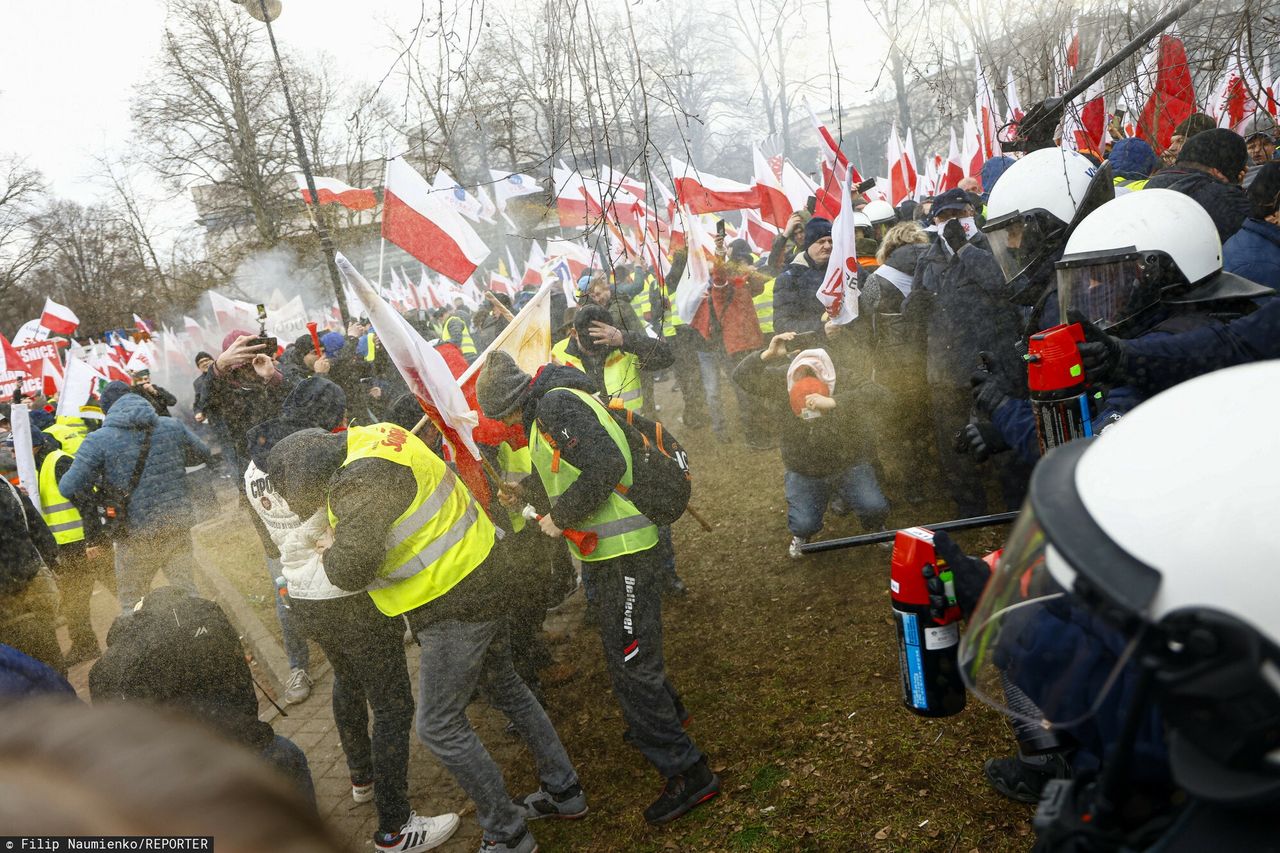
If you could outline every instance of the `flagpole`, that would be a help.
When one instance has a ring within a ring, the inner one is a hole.
[[[380,226],[380,240],[379,269],[377,287],[379,295],[381,295],[383,286],[383,273],[386,239]],[[388,175],[389,171],[389,157],[384,156],[384,171],[383,190],[385,199],[385,195]],[[383,210],[385,216],[385,201]]]

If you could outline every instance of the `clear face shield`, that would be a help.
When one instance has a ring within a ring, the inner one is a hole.
[[[1067,589],[1058,579],[1074,578],[1074,574],[1048,542],[1029,502],[1024,508],[1000,560],[961,639],[958,654],[960,669],[967,688],[979,699],[1022,724],[1038,728],[1070,728],[1092,717],[1103,706],[1138,647],[1142,632],[1130,636],[1102,618]]]
[[[1007,282],[1011,282],[1021,274],[1035,261],[1045,248],[1046,241],[1043,214],[1025,214],[1016,211],[996,220],[984,222],[983,231],[989,241],[992,252],[1004,275]]]
[[[1065,320],[1070,310],[1075,310],[1100,328],[1105,329],[1115,326],[1158,301],[1158,289],[1146,286],[1142,256],[1136,252],[1126,254],[1109,253],[1106,257],[1091,258],[1084,256],[1065,258],[1057,264],[1057,281],[1060,315]]]

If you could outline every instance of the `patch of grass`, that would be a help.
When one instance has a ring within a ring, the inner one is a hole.
[[[766,764],[758,770],[750,783],[751,792],[758,795],[771,791],[788,775],[785,769],[773,764]]]
[[[741,851],[780,850],[776,839],[771,838],[768,834],[768,827],[761,825],[750,825],[735,832],[728,838],[731,849]]]

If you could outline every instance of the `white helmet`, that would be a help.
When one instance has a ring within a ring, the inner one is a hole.
[[[868,218],[873,225],[892,224],[897,221],[897,215],[893,207],[888,202],[881,199],[873,199],[864,206],[862,211]]]
[[[1058,148],[1045,148],[1030,153],[1010,165],[988,196],[983,227],[991,245],[991,250],[1004,273],[1007,281],[1012,281],[1034,264],[1041,263],[1056,253],[1066,236],[1067,228],[1087,199],[1096,204],[1113,197],[1114,190],[1108,179],[1103,198],[1090,198],[1091,186],[1099,170],[1088,158],[1076,152]]]
[[[1270,293],[1269,289],[1222,270],[1222,246],[1213,220],[1200,204],[1185,194],[1165,189],[1147,189],[1118,197],[1089,214],[1070,235],[1061,260],[1057,264],[1061,316],[1066,318],[1068,309],[1075,309],[1104,329],[1118,324],[1159,302],[1178,304],[1252,298]]]
[[[1097,438],[1070,442],[1047,453],[1033,473],[1028,499],[959,647],[959,662],[967,685],[981,698],[1013,716],[1040,725],[1076,727],[1095,716],[1120,716],[1127,701],[1139,706],[1148,698],[1133,694],[1138,668],[1153,672],[1161,713],[1168,727],[1171,765],[1178,782],[1199,797],[1220,801],[1261,791],[1280,798],[1280,588],[1273,565],[1276,483],[1280,476],[1280,399],[1264,390],[1280,385],[1280,361],[1266,361],[1207,374],[1177,386],[1140,405]],[[1001,692],[989,688],[994,669],[1023,689],[1039,711],[1008,707]]]
[[[872,222],[868,216],[862,211],[853,211],[854,221],[854,228],[864,228],[870,230],[872,227]]]

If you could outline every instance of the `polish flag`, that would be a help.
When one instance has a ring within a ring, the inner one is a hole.
[[[817,195],[818,189],[816,183],[789,160],[784,160],[781,181],[792,211],[805,209],[809,198]]]
[[[372,189],[354,188],[334,178],[313,176],[318,200],[313,202],[303,174],[294,173],[304,201],[308,203],[329,204],[338,204],[356,211],[371,209],[377,205],[376,192]]]
[[[976,114],[984,162],[1002,153],[997,135],[998,135],[998,123],[993,94],[979,58],[975,54],[975,61],[977,88],[976,97]]]
[[[135,313],[132,315],[136,330],[149,334],[153,332],[153,326],[148,322]]]
[[[595,265],[595,255],[591,250],[579,244],[563,239],[558,240],[554,239],[547,242],[547,257],[552,260],[563,259],[567,264],[570,273],[575,280]]]
[[[513,298],[517,294],[514,285],[511,279],[496,272],[492,272],[488,282],[488,290],[496,294],[503,294]]]
[[[777,228],[785,227],[792,211],[803,208],[793,208],[781,182],[780,175],[775,173],[769,162],[765,158],[758,145],[753,145],[754,181],[757,194],[761,218]]]
[[[3,361],[6,372],[15,372],[24,373],[28,372],[28,367],[26,362],[3,334],[0,334],[0,348],[3,352]]]
[[[890,204],[895,207],[911,196],[913,187],[908,175],[908,165],[895,125],[891,129],[887,144],[886,159],[889,165],[890,195]]]
[[[420,175],[400,157],[388,161],[383,210],[382,233],[386,239],[403,249],[424,264],[458,282],[466,281],[489,253],[488,248],[452,205],[442,199]]]
[[[688,246],[688,255],[684,272],[676,287],[674,302],[677,313],[684,323],[691,323],[710,287],[715,246],[712,236],[706,231],[698,217],[682,209],[686,223]]]
[[[1272,77],[1270,56],[1268,55],[1263,59],[1262,79],[1261,84],[1263,88],[1262,92],[1263,100],[1262,108],[1275,119],[1277,115],[1277,104],[1275,94],[1275,78]]]
[[[766,254],[771,248],[774,240],[781,230],[762,220],[756,211],[745,208],[742,212],[743,218],[743,223],[739,233],[756,254]]]
[[[972,111],[968,111],[963,129],[964,143],[961,160],[967,176],[980,176],[982,166],[985,161],[983,154],[982,140]]]
[[[560,226],[564,228],[585,227],[588,223],[587,192],[583,178],[577,171],[569,170],[561,160],[561,164],[553,169],[554,194]]]
[[[1021,121],[1025,114],[1021,106],[1017,91],[1013,70],[1010,65],[1007,70],[1005,95],[1008,108],[1006,123],[1015,124]]]
[[[834,174],[840,175],[851,165],[827,127],[819,120],[806,100],[805,105],[820,140],[820,150],[824,167],[824,174],[829,171]],[[860,183],[864,180],[855,167],[852,171],[852,180],[854,184]]]
[[[1109,138],[1107,127],[1107,112],[1105,104],[1105,82],[1100,79],[1090,86],[1080,101],[1079,122],[1083,137],[1079,139],[1083,144],[1076,150],[1089,150],[1097,154],[1102,153]],[[1094,69],[1102,63],[1102,46],[1100,41],[1096,49]]]
[[[72,310],[67,307],[55,302],[51,298],[46,298],[46,302],[41,316],[39,325],[53,334],[69,336],[74,333],[80,322]]]
[[[630,177],[624,173],[613,169],[605,164],[600,170],[601,178],[612,188],[621,190],[641,201],[645,201],[647,191],[645,185],[639,181]]]
[[[422,266],[418,286],[418,290],[420,297],[427,308],[432,310],[441,308],[445,306],[444,300],[438,292],[430,277],[426,268]]]
[[[859,290],[858,285],[859,266],[857,261],[855,219],[850,188],[853,171],[850,167],[841,183],[841,212],[832,225],[832,249],[822,284],[817,293],[818,300],[825,306],[827,314],[835,325],[844,325],[857,319]],[[891,146],[897,138],[896,127],[891,133]]]
[[[955,188],[965,176],[964,162],[957,143],[954,127],[950,128],[949,148],[947,159],[941,170],[939,178],[939,185],[937,189],[939,193]]]
[[[903,160],[906,179],[912,198],[916,198],[919,185],[919,172],[914,147],[912,132],[908,127],[903,144]]]
[[[520,284],[522,288],[531,286],[540,287],[543,282],[542,270],[546,263],[546,257],[541,246],[535,241],[531,243],[530,252]]]
[[[673,157],[671,161],[675,185],[676,196],[680,204],[688,208],[689,212],[696,214],[709,213],[757,207],[757,195],[754,187],[696,170],[693,166]]]

